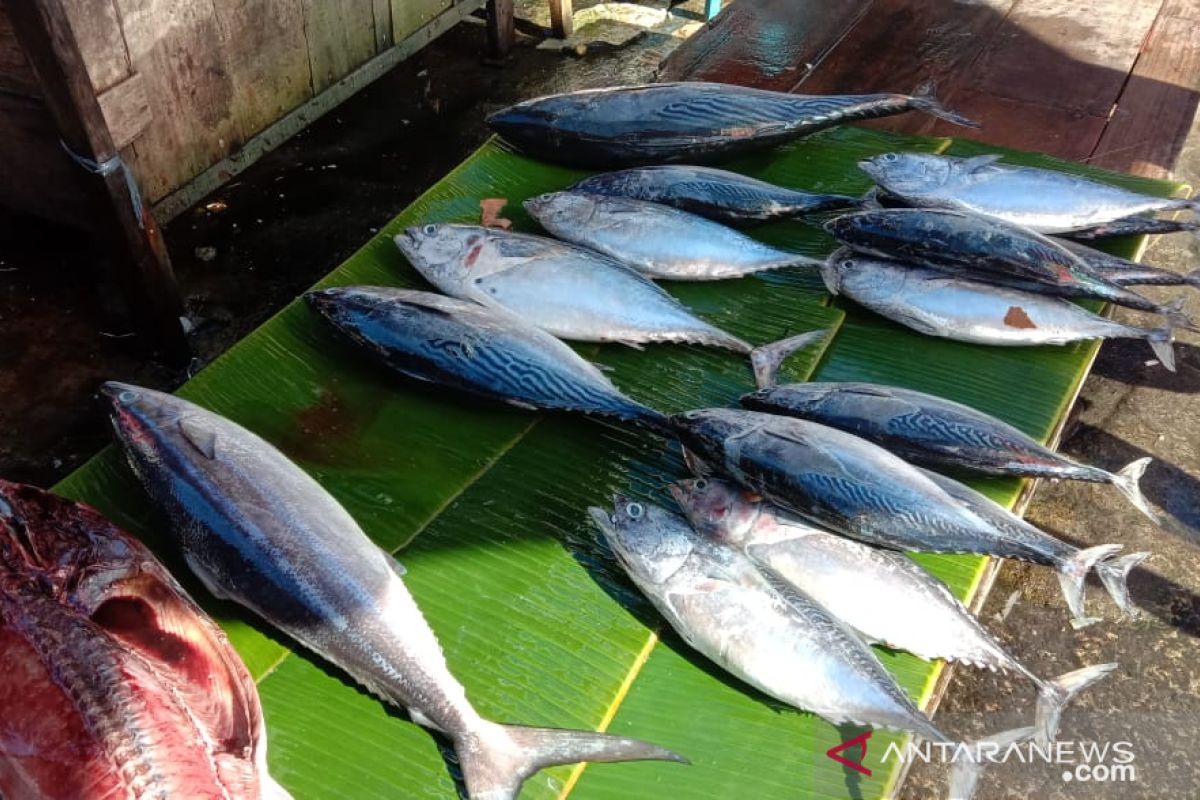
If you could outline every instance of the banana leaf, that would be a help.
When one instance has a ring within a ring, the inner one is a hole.
[[[273,442],[338,498],[376,542],[406,564],[406,582],[441,641],[449,663],[482,714],[497,721],[610,730],[653,740],[692,757],[693,767],[659,763],[564,767],[545,771],[528,780],[521,797],[879,797],[895,777],[894,764],[864,777],[825,758],[824,751],[854,734],[766,699],[695,656],[669,632],[623,576],[586,520],[585,507],[608,502],[614,491],[668,505],[665,483],[685,473],[676,448],[643,432],[563,414],[539,414],[489,403],[386,374],[349,348],[297,300],[181,387],[179,394],[229,417]],[[994,412],[1040,437],[1048,436],[1084,376],[1095,348],[991,351],[918,337],[853,307],[832,304],[812,271],[786,271],[717,284],[668,285],[669,290],[707,319],[757,344],[818,327],[831,335],[787,362],[780,380],[871,378],[936,391]],[[241,609],[214,600],[192,581],[193,592],[224,627],[258,681],[268,722],[271,772],[298,798],[450,798],[456,793],[453,764],[435,738],[371,697],[331,666],[300,650]],[[389,240],[405,227],[431,221],[477,221],[482,198],[508,198],[504,213],[519,230],[536,231],[519,200],[568,185],[585,174],[529,160],[491,139],[318,285],[372,284],[427,288]],[[617,346],[579,348],[583,355],[611,368],[612,379],[629,394],[665,411],[729,404],[753,386],[749,367],[740,356],[688,346],[662,345],[638,351]],[[870,185],[854,164],[864,156],[895,149],[943,151],[953,143],[844,127],[730,165],[748,174],[812,190],[860,193]],[[191,579],[116,451],[110,447],[56,487],[61,494],[91,503],[141,536],[187,581]],[[822,257],[833,245],[815,226],[779,222],[753,234],[784,248]],[[937,666],[885,651],[883,658],[908,688],[927,702]],[[962,597],[974,590],[980,558],[924,558]],[[991,482],[992,495],[1011,502],[1016,483]],[[1141,183],[1140,187],[1167,194],[1173,185]],[[872,750],[894,737],[878,733]]]

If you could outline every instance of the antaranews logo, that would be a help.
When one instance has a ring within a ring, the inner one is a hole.
[[[965,744],[925,742],[889,743],[877,763],[885,766],[890,760],[899,763],[939,763],[948,765],[969,760],[978,763],[1001,764],[1011,762],[1026,764],[1048,764],[1062,767],[1061,780],[1065,782],[1100,783],[1137,782],[1136,752],[1129,741],[1101,742],[1060,740],[1045,745],[1024,741],[1006,745],[988,742]],[[873,775],[868,760],[868,742],[874,732],[869,730],[826,751],[827,756],[841,765],[867,776]],[[852,761],[850,755],[858,756]]]

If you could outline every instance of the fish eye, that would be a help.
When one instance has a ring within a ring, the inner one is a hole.
[[[128,390],[124,390],[118,396],[118,401],[124,404],[132,403],[136,401],[138,396],[135,392]]]
[[[432,224],[427,224],[422,227],[422,232],[426,235],[431,236],[435,234],[437,229],[436,225]]]
[[[708,481],[702,478],[695,480],[694,487],[696,491],[705,491],[708,487]]]
[[[699,416],[700,412],[695,410],[684,412],[683,416],[687,419],[695,419]]]
[[[844,267],[853,268],[856,263],[853,259],[845,259],[841,262]]]
[[[888,153],[881,156],[885,162],[894,162],[898,160],[899,156],[894,153]]]
[[[542,201],[549,201],[554,197],[553,193],[544,193],[539,195],[538,199]]]
[[[629,503],[626,507],[626,513],[631,519],[636,520],[642,517],[644,513],[644,507],[639,503],[633,502],[635,503]]]

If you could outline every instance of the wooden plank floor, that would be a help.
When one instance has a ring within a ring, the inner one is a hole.
[[[966,131],[925,116],[912,114],[872,123],[899,132],[973,138],[1002,146],[1039,151],[1151,177],[1167,177],[1177,158],[1200,98],[1200,0],[980,0],[970,3],[938,3],[922,0],[737,0],[703,31],[678,49],[660,70],[660,79],[720,80],[779,90],[818,94],[912,90],[921,80],[934,79],[945,102],[983,124],[981,131]]]

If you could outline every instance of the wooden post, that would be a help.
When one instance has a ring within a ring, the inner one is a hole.
[[[488,0],[487,5],[489,60],[501,62],[508,58],[514,41],[514,0]]]
[[[555,38],[565,39],[571,36],[573,32],[573,15],[572,0],[549,0],[549,4],[551,16],[551,26]]]
[[[96,214],[94,229],[112,254],[114,270],[124,291],[131,315],[153,346],[164,350],[173,358],[182,359],[191,355],[180,319],[184,310],[162,238],[151,213],[144,208],[137,214],[124,168],[108,169],[99,174],[79,166]],[[75,154],[104,166],[120,155],[111,136],[61,0],[13,0],[5,4],[18,40],[38,77],[43,98],[57,126],[63,145]]]

